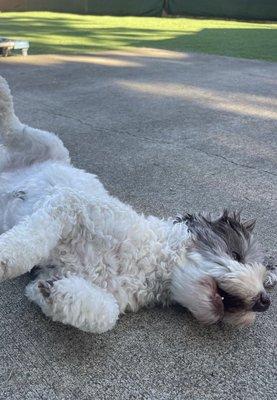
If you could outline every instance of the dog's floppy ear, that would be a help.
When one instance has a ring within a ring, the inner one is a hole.
[[[250,232],[251,234],[254,229],[256,223],[256,219],[251,219],[249,220],[248,220],[244,222],[243,223],[244,228],[249,232]]]
[[[221,320],[224,314],[224,308],[222,299],[217,290],[217,284],[214,278],[203,273],[196,268],[194,264],[188,264],[184,267],[176,268],[173,270],[171,291],[173,300],[185,307],[200,321],[205,324],[212,324]]]

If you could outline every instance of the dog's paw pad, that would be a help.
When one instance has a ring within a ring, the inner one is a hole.
[[[44,298],[49,299],[49,298],[51,295],[54,285],[55,282],[61,278],[55,275],[51,279],[43,281],[39,281],[38,283],[38,287],[40,291]]]
[[[49,298],[51,294],[51,290],[53,286],[53,283],[52,285],[46,281],[39,281],[38,283],[38,287],[41,293],[45,298]]]
[[[27,195],[25,191],[21,190],[17,190],[19,191],[14,191],[12,194],[14,198],[18,198],[22,200],[25,200]]]

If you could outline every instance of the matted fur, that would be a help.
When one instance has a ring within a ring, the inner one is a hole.
[[[109,194],[95,175],[89,174],[72,166],[67,151],[57,135],[23,125],[14,114],[12,99],[7,83],[0,78],[0,130],[3,146],[0,159],[1,172],[0,201],[0,279],[10,279],[31,270],[36,266],[34,278],[26,288],[27,297],[38,304],[44,313],[53,319],[72,325],[86,331],[101,333],[114,327],[120,313],[128,310],[135,311],[141,307],[161,303],[166,305],[176,301],[187,308],[203,323],[214,323],[222,320],[245,325],[253,322],[255,316],[254,309],[261,311],[266,309],[270,303],[262,282],[267,278],[267,270],[261,262],[261,254],[252,234],[253,222],[242,222],[238,214],[231,214],[226,211],[217,218],[201,214],[187,216],[178,220],[162,220],[153,216],[145,217]]]

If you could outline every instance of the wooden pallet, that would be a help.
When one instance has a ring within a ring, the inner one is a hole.
[[[29,42],[24,40],[14,40],[2,37],[0,37],[0,54],[4,57],[10,55],[12,50],[21,50],[23,56],[27,56],[29,47]]]

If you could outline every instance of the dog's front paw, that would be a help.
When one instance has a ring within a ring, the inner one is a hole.
[[[274,287],[277,283],[277,269],[276,267],[272,267],[268,272],[265,280],[264,283],[265,288],[270,289]]]

